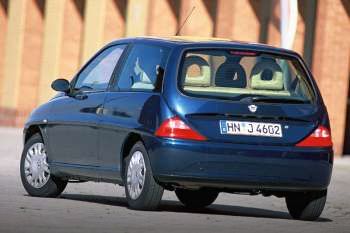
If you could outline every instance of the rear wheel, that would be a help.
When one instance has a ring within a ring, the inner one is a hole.
[[[192,208],[203,208],[211,204],[215,201],[218,196],[219,193],[215,191],[202,189],[198,190],[177,189],[176,188],[175,193],[176,195],[182,204],[183,204],[187,207]]]
[[[317,219],[321,214],[324,208],[326,202],[327,196],[327,190],[323,190],[325,191],[320,191],[305,193],[301,193],[291,194],[286,197],[286,201],[287,207],[291,216],[295,219],[305,220],[312,221]]]
[[[154,210],[158,207],[162,197],[164,189],[155,180],[153,176],[149,161],[147,152],[142,142],[137,142],[133,147],[124,162],[125,166],[124,180],[125,184],[125,189],[127,201],[129,205],[132,209],[145,210]]]
[[[55,197],[61,194],[67,185],[67,181],[65,181],[57,177],[54,177],[50,172],[49,166],[47,162],[47,155],[45,145],[42,139],[40,134],[34,134],[26,143],[23,150],[21,158],[20,169],[22,183],[24,187],[28,194],[32,196],[47,197]]]

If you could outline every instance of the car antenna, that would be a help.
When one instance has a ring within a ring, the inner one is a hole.
[[[195,6],[193,6],[190,12],[182,24],[179,28],[175,35],[176,36],[178,36],[182,29],[186,23],[188,19],[189,19],[195,9]]]

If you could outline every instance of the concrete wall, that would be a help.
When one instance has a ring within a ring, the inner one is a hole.
[[[50,88],[51,81],[59,77],[70,79],[84,62],[104,44],[119,37],[144,35],[163,36],[175,35],[193,8],[194,10],[188,21],[179,31],[179,35],[227,37],[236,40],[259,42],[278,46],[280,42],[279,17],[279,0],[170,0],[4,0],[0,0],[0,124],[21,126],[32,109],[39,104],[48,100],[54,93]],[[349,18],[350,0],[298,0],[299,8],[298,25],[294,49],[302,55],[311,67],[328,107],[336,153],[341,154],[345,143],[350,142],[345,136],[348,96],[350,53],[350,23]]]

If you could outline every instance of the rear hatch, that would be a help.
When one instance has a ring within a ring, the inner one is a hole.
[[[317,103],[317,95],[312,83],[299,60],[295,57],[284,55],[251,51],[240,51],[228,49],[207,49],[205,50],[194,50],[186,52],[181,63],[177,89],[182,92],[175,98],[168,98],[169,105],[175,114],[181,117],[188,125],[211,141],[219,142],[276,145],[293,145],[309,135],[319,124],[321,110]]]
[[[212,141],[223,142],[258,144],[285,145],[295,144],[310,134],[315,129],[318,124],[317,113],[317,108],[312,105],[305,105],[301,106],[291,105],[282,105],[254,104],[257,109],[255,113],[250,112],[249,107],[252,104],[242,103],[220,103],[210,101],[206,103],[202,103],[198,101],[192,102],[189,106],[202,106],[203,111],[192,107],[180,109],[185,113],[181,114],[188,122],[191,127]],[[252,133],[251,135],[245,135],[243,129],[244,124]],[[232,132],[225,132],[225,126],[227,131],[230,126],[234,128]],[[210,109],[213,111],[204,110],[205,109]],[[271,130],[272,126],[276,129]]]

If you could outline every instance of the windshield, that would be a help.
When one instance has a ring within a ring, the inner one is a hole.
[[[227,50],[201,50],[191,51],[186,53],[182,62],[182,66],[180,84],[180,89],[188,95],[202,97],[243,101],[281,103],[292,103],[296,104],[311,103],[314,101],[314,92],[307,81],[307,77],[297,59],[259,52],[250,52]]]

